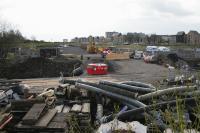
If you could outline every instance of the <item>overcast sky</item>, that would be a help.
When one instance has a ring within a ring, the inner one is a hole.
[[[70,39],[77,36],[77,37],[93,35],[93,36],[100,35],[104,37],[105,31],[116,31],[124,33],[131,32],[143,32],[149,34],[153,33],[162,34],[176,34],[177,31],[183,31],[195,30],[200,31],[200,0],[0,0],[0,19],[8,22],[14,25],[27,37],[35,36],[38,40],[56,41],[60,41],[64,38]]]

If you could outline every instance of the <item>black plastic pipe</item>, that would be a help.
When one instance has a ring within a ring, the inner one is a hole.
[[[130,109],[134,109],[139,108],[132,105],[127,103],[128,102],[123,102],[122,100],[122,104],[125,105]]]
[[[64,80],[60,82],[63,84],[68,84],[75,85],[77,80],[70,80],[64,79]]]
[[[144,83],[135,81],[125,81],[127,82],[122,82],[122,84],[127,84],[128,85],[141,87],[148,88],[155,90],[157,89],[151,84]]]
[[[82,66],[81,66],[77,68],[72,71],[72,76],[81,76],[79,75],[83,74],[84,71]]]
[[[155,91],[149,88],[146,88],[134,86],[126,85],[127,84],[122,84],[111,82],[105,81],[101,81],[98,83],[111,86],[116,87],[127,90],[133,92],[143,94],[149,93]]]
[[[102,84],[98,84],[89,82],[85,82],[80,80],[77,80],[78,83],[82,83],[88,85],[102,89],[106,91],[107,91],[118,94],[132,98],[136,98],[137,94],[133,92],[132,92],[122,89],[115,87]]]
[[[137,94],[133,92],[128,91],[123,89],[119,89],[119,88],[107,85],[101,84],[97,85],[100,87],[98,88],[102,88],[101,89],[109,91],[115,93],[125,96],[132,98],[136,98]]]
[[[99,88],[97,83],[95,83],[84,81],[80,79],[78,79],[77,82],[78,83],[84,84],[95,87]]]
[[[95,87],[80,83],[76,83],[76,87],[78,88],[85,89],[89,91],[92,91],[98,93],[102,93],[102,94],[112,98],[121,102],[122,102],[122,101],[132,105],[136,107],[145,107],[146,105],[138,101],[124,96],[117,94],[107,91],[103,90],[99,88]]]
[[[179,92],[185,92],[192,91],[196,89],[196,86],[181,86],[179,87],[174,87],[162,90],[159,90],[154,92],[139,96],[138,99],[139,101],[143,101],[151,99],[162,95],[170,94],[175,93],[175,94]]]
[[[148,112],[152,110],[157,108],[162,109],[168,108],[166,107],[169,106],[175,106],[177,102],[178,101],[176,100],[171,100],[173,101],[168,101],[155,104],[154,104],[147,106],[131,110],[127,111],[123,113],[118,116],[118,119],[127,119],[131,116],[136,115],[140,115],[146,112]],[[194,98],[187,98],[185,99],[181,99],[177,100],[180,102],[183,102],[185,104],[196,105],[196,102]]]
[[[100,88],[98,89],[102,89],[106,91],[112,92],[116,94],[121,94],[119,95],[127,96],[131,98],[135,98],[136,96],[136,94],[132,92],[126,91],[128,90],[123,90],[116,87],[109,86],[101,84],[92,83],[90,82],[86,82],[81,80],[77,80],[77,83],[80,83],[95,87]],[[133,109],[138,108],[132,105],[127,103],[128,102],[121,101],[122,104],[126,105],[131,109]]]

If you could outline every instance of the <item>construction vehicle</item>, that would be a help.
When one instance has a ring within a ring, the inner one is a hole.
[[[91,37],[89,37],[89,44],[87,46],[87,51],[89,54],[93,54],[97,53],[97,49],[94,41],[94,39],[91,35]]]
[[[89,44],[87,46],[87,52],[90,54],[102,53],[105,49],[105,47],[101,47],[98,43],[98,46],[96,46],[95,42],[93,37],[89,37]]]
[[[94,42],[90,43],[87,45],[87,52],[91,54],[95,54],[96,52],[96,47]]]

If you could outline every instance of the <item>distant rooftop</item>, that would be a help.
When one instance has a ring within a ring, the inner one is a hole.
[[[192,32],[196,34],[200,34],[196,31],[192,30],[188,33],[192,33]]]
[[[183,31],[181,31],[176,34],[178,35],[184,35],[186,33]]]

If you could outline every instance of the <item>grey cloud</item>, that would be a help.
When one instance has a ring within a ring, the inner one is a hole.
[[[181,4],[182,3],[177,2],[179,1],[165,0],[148,0],[149,7],[153,10],[158,12],[161,13],[171,14],[175,16],[181,16],[181,17],[185,16],[189,16],[194,14],[193,12],[187,9],[184,9]]]

